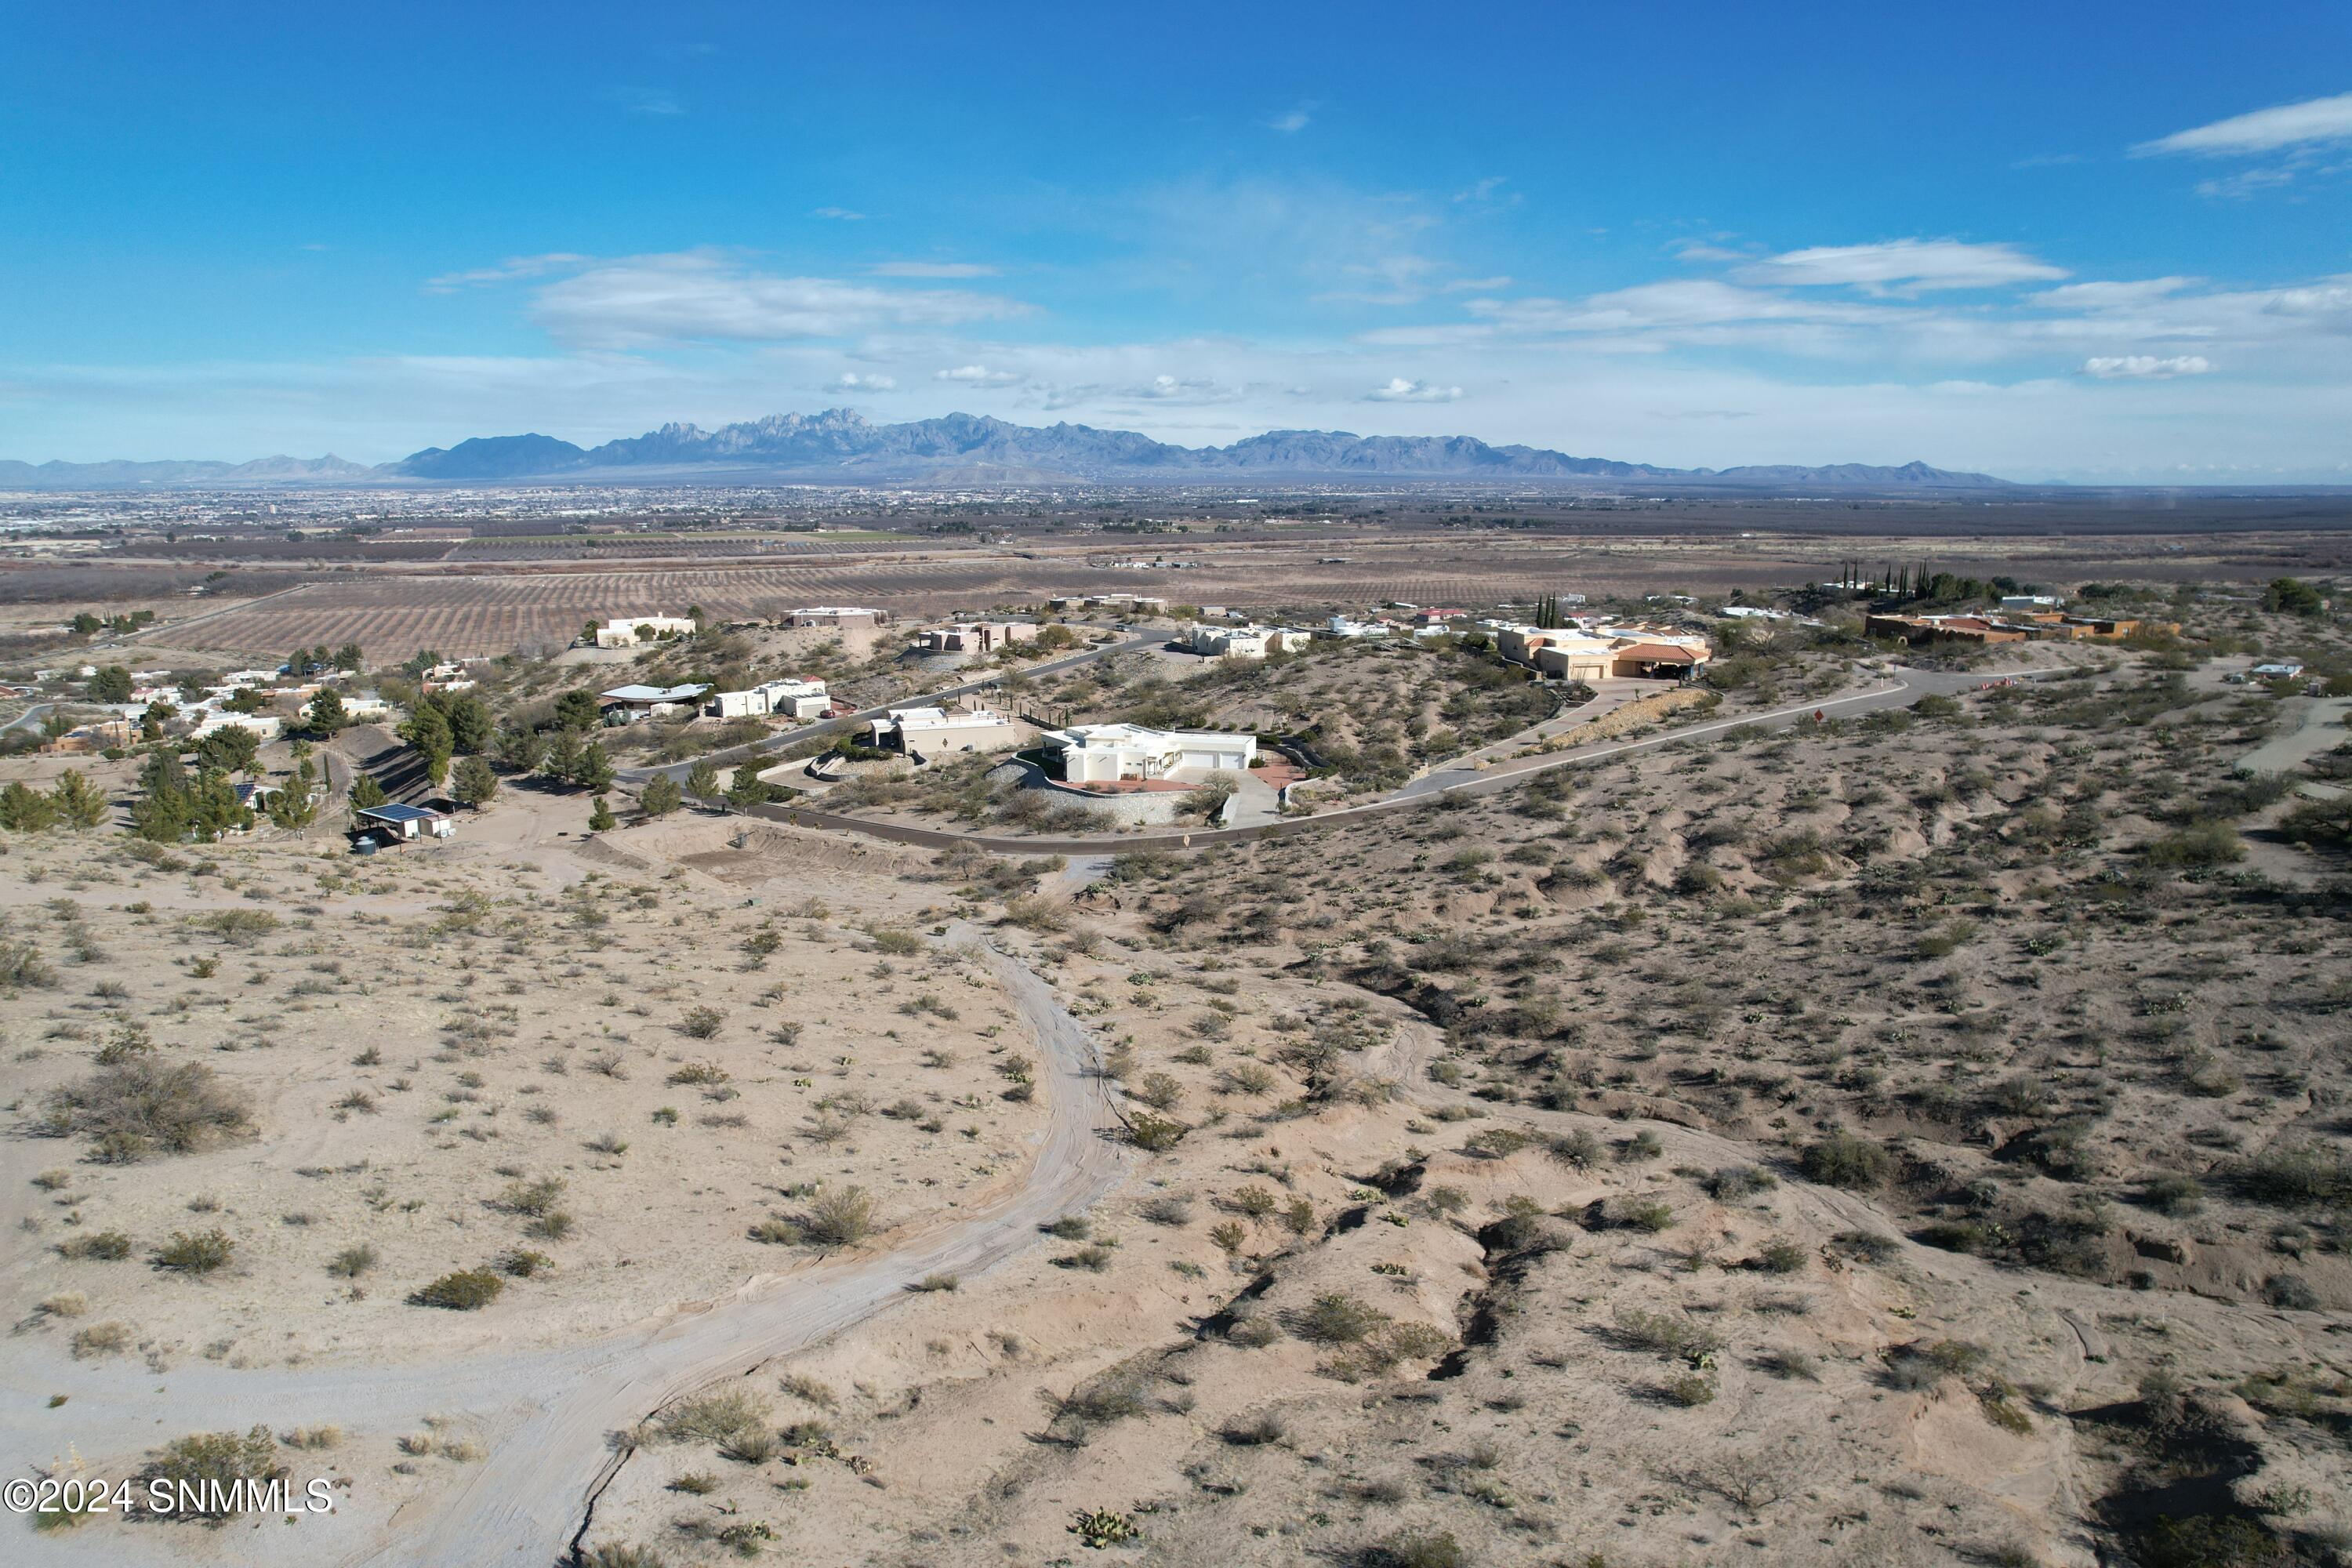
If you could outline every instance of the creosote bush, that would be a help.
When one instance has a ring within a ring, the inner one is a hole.
[[[504,1289],[505,1281],[498,1273],[488,1269],[474,1269],[451,1272],[421,1288],[409,1298],[412,1304],[454,1310],[474,1310],[487,1306],[495,1300]]]
[[[89,1137],[93,1159],[104,1163],[129,1163],[156,1152],[190,1153],[252,1132],[252,1117],[240,1093],[221,1081],[208,1065],[193,1062],[171,1063],[140,1054],[98,1068],[81,1080],[53,1091],[46,1128],[55,1135]]]

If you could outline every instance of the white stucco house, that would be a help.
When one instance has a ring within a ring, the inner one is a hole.
[[[805,721],[824,715],[831,702],[823,679],[786,679],[766,682],[744,690],[715,692],[705,709],[709,714],[724,719],[773,715]]]
[[[696,624],[691,618],[648,614],[615,617],[597,628],[594,633],[594,646],[604,648],[625,647],[667,637],[690,636],[697,630]]]
[[[1127,780],[1146,780],[1246,770],[1258,753],[1255,735],[1231,732],[1163,731],[1129,723],[1083,724],[1045,733],[1042,743],[1058,758],[1063,781],[1075,784]]]
[[[885,717],[869,721],[869,744],[878,749],[896,750],[917,755],[930,755],[951,751],[986,751],[1004,749],[1017,743],[1020,728],[1009,716],[988,709],[952,710],[936,706],[919,706],[889,710]]]
[[[1216,626],[1196,624],[1185,629],[1186,646],[1194,653],[1219,658],[1264,658],[1268,653],[1295,651],[1304,647],[1312,640],[1312,634],[1303,629],[1268,627],[1260,626]]]

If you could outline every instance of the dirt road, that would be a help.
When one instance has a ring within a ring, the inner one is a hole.
[[[44,1560],[70,1564],[172,1563],[197,1557],[291,1568],[354,1563],[542,1567],[563,1555],[590,1516],[596,1492],[628,1458],[611,1437],[714,1380],[804,1349],[892,1307],[910,1283],[936,1272],[972,1277],[1037,1244],[1042,1224],[1099,1201],[1123,1178],[1121,1148],[1104,1134],[1116,1121],[1094,1042],[1034,973],[987,946],[981,932],[958,925],[943,940],[981,945],[1035,1038],[1050,1113],[1022,1188],[981,1213],[932,1226],[885,1252],[837,1254],[793,1275],[754,1277],[725,1299],[679,1309],[658,1321],[588,1344],[400,1366],[350,1363],[240,1371],[205,1362],[159,1374],[128,1363],[61,1364],[54,1350],[13,1355],[0,1379],[0,1446],[14,1477],[56,1463],[69,1441],[95,1476],[129,1476],[148,1447],[187,1431],[338,1423],[354,1434],[351,1444],[308,1465],[291,1454],[299,1482],[338,1460],[358,1479],[334,1514],[265,1530],[236,1527],[218,1536],[101,1520],[43,1542]],[[420,1428],[426,1415],[453,1416],[489,1451],[485,1462],[451,1471],[447,1489],[392,1508],[381,1480],[389,1436]],[[43,1409],[57,1388],[72,1387],[69,1420]]]

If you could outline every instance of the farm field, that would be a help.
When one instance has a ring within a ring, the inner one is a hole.
[[[1129,592],[1242,608],[1265,617],[1394,601],[1489,605],[1562,590],[1600,597],[1655,592],[1752,592],[1831,574],[1853,559],[1866,563],[1931,561],[1940,569],[2021,573],[2062,581],[2111,574],[2165,583],[2222,574],[2257,576],[2342,552],[2327,536],[2224,535],[2184,550],[2159,537],[2047,538],[2025,548],[1990,541],[1782,537],[1751,540],[1686,534],[1606,540],[1482,535],[1350,540],[1337,562],[1331,541],[1162,543],[1154,556],[1192,563],[1185,570],[1112,567],[1145,551],[1135,543],[1040,546],[1017,552],[956,548],[893,552],[871,543],[851,547],[880,559],[797,564],[736,563],[631,569],[568,563],[453,563],[424,572],[340,572],[205,624],[204,645],[236,653],[357,639],[373,654],[396,659],[428,647],[456,658],[561,647],[588,618],[695,604],[718,618],[751,618],[809,603],[867,603],[906,616],[1037,602],[1051,595]],[[107,569],[77,565],[59,590],[103,598]],[[224,595],[253,588],[245,573],[233,573],[215,590]],[[286,574],[270,574],[272,589],[289,585]]]

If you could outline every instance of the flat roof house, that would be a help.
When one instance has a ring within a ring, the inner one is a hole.
[[[627,685],[600,693],[603,721],[608,726],[622,725],[643,718],[665,716],[694,709],[709,687],[691,682],[666,689],[639,684]]]
[[[1042,742],[1058,762],[1064,781],[1074,784],[1157,779],[1246,770],[1258,752],[1255,735],[1241,733],[1158,730],[1129,723],[1083,724],[1045,733]]]
[[[1254,625],[1239,626],[1212,626],[1195,624],[1185,630],[1186,644],[1192,652],[1217,658],[1263,658],[1272,652],[1296,651],[1309,645],[1313,634],[1304,629],[1266,627]]]
[[[925,654],[985,652],[1001,646],[1035,641],[1041,630],[1034,623],[1000,621],[996,622],[959,622],[923,630],[918,645]]]
[[[869,744],[877,749],[900,751],[911,756],[929,756],[954,750],[989,751],[1003,749],[1015,743],[1020,731],[1011,717],[989,709],[950,710],[936,706],[919,706],[889,710],[886,717],[869,721]]]
[[[724,719],[772,715],[804,720],[822,716],[831,704],[824,680],[819,679],[786,679],[766,682],[744,690],[715,692],[705,710],[710,715]]]
[[[792,627],[822,627],[838,629],[871,628],[886,623],[887,616],[878,609],[849,606],[812,606],[797,608],[789,613],[788,623]]]
[[[447,815],[430,808],[391,802],[383,805],[359,809],[355,814],[362,832],[384,843],[398,844],[415,842],[425,837],[446,839],[454,836],[457,825]]]
[[[663,637],[692,635],[697,629],[695,621],[687,617],[655,615],[614,617],[597,628],[594,634],[595,647],[606,648],[633,647],[642,642],[657,640]]]

